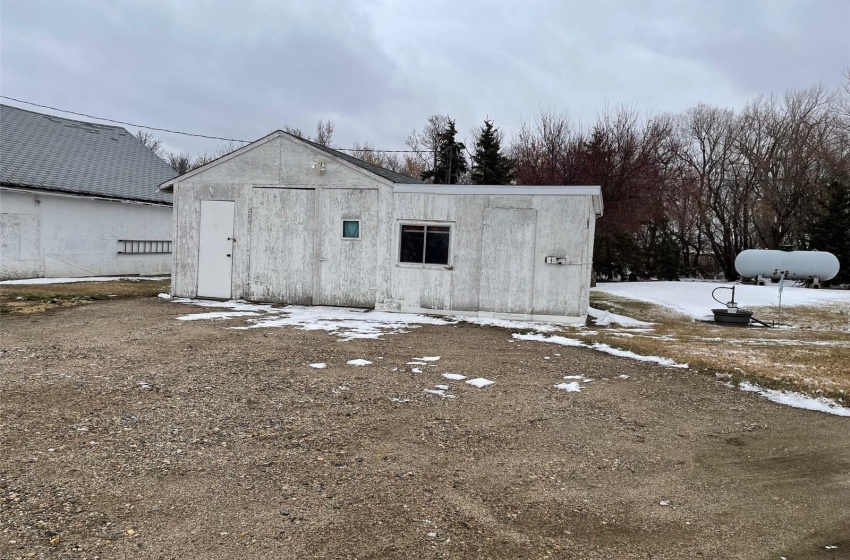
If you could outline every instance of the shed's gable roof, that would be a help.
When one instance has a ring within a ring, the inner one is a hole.
[[[308,144],[322,151],[352,164],[363,169],[395,183],[406,184],[425,184],[421,180],[404,175],[376,165],[371,164],[353,156],[316,143],[302,138],[294,137],[299,140]]]
[[[171,191],[175,183],[187,179],[215,166],[237,157],[274,139],[284,136],[338,159],[345,164],[352,165],[371,174],[379,177],[391,183],[412,184],[425,184],[421,180],[406,176],[366,162],[360,159],[333,149],[299,137],[281,130],[277,130],[228,154],[222,156],[204,165],[190,171],[180,176],[169,179],[160,184],[160,189],[167,192]]]
[[[158,203],[171,203],[171,195],[158,190],[157,185],[177,175],[171,167],[122,127],[83,122],[30,111],[6,105],[0,105],[0,182],[4,185],[93,196]]]

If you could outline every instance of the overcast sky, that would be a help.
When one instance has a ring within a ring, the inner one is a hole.
[[[430,0],[196,1],[190,0],[80,1],[2,0],[0,7],[0,88],[1,94],[74,111],[165,128],[253,140],[287,124],[311,133],[320,118],[335,122],[334,144],[343,147],[365,140],[382,149],[404,149],[404,139],[431,114],[447,114],[456,119],[461,138],[488,116],[507,133],[546,107],[570,114],[574,120],[589,124],[604,106],[628,103],[644,113],[677,112],[701,101],[739,109],[754,95],[822,83],[836,87],[850,63],[850,0],[696,0],[490,1]],[[160,133],[168,149],[197,153],[217,148],[222,143]]]

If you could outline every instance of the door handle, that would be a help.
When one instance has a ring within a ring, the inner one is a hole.
[[[230,257],[231,257],[231,254],[228,254],[225,256]]]

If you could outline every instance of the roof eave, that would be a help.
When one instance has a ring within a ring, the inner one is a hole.
[[[160,184],[158,190],[162,192],[173,192],[173,188],[176,183],[183,181],[211,168],[230,160],[246,152],[263,145],[269,141],[285,133],[281,130],[277,130],[234,151],[224,155],[203,165]]]
[[[7,182],[0,182],[0,187],[20,191],[68,196],[74,196],[82,198],[90,198],[121,202],[127,202],[147,204],[167,206],[173,206],[173,202],[165,200],[146,199],[140,198],[112,196],[102,193],[84,192],[48,187]]]

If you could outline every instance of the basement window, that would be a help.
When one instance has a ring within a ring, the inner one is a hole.
[[[401,228],[400,251],[400,263],[406,263],[448,265],[449,259],[450,226],[424,225],[412,225],[403,224]]]
[[[342,235],[343,239],[360,239],[360,220],[343,220],[343,230]]]

